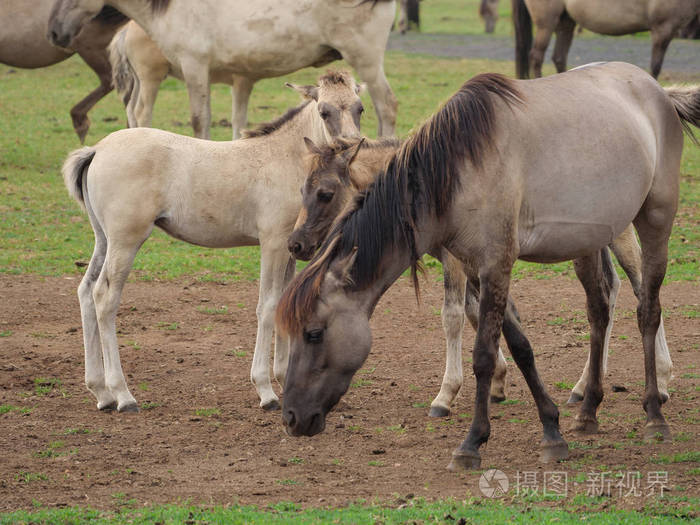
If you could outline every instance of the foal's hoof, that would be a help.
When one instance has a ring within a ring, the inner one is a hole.
[[[139,408],[137,403],[133,402],[129,403],[128,403],[123,406],[118,408],[118,412],[121,413],[137,413],[139,412]]]
[[[490,397],[490,401],[492,404],[496,403],[500,403],[506,400],[506,399],[505,395],[491,395]]]
[[[562,440],[560,441],[543,441],[541,442],[540,462],[545,463],[551,463],[564,460],[568,458],[568,446],[566,442]]]
[[[99,402],[97,406],[99,410],[105,412],[109,412],[113,411],[117,409],[117,403],[116,401],[112,401],[102,406],[101,406]]]
[[[429,417],[432,417],[441,418],[449,416],[450,412],[449,408],[447,408],[440,406],[431,406],[429,412]]]
[[[671,438],[671,434],[669,426],[664,422],[650,422],[646,424],[644,431],[644,437],[643,437],[645,441],[669,441]]]
[[[273,411],[280,410],[281,407],[279,401],[275,399],[272,400],[260,406],[265,411]]]
[[[574,405],[579,403],[583,400],[583,396],[577,393],[573,392],[572,392],[568,400],[567,401],[567,405]]]
[[[464,451],[458,449],[452,453],[452,459],[446,468],[452,472],[459,472],[479,469],[481,464],[481,459],[478,452]]]
[[[573,424],[572,430],[581,434],[595,434],[599,432],[599,428],[597,420],[593,418],[582,418],[576,415],[574,426]]]

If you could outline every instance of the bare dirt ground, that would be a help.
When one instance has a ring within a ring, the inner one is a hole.
[[[422,304],[417,307],[410,284],[403,278],[382,299],[372,320],[374,343],[372,354],[340,405],[329,415],[326,432],[313,438],[293,439],[284,433],[279,412],[263,413],[248,377],[255,335],[257,283],[133,282],[127,284],[118,320],[122,361],[131,389],[143,408],[137,415],[98,412],[83,383],[82,333],[76,292],[78,278],[48,278],[0,275],[0,511],[27,508],[38,502],[51,506],[79,505],[99,508],[169,502],[269,504],[282,501],[333,507],[362,499],[397,505],[411,497],[438,499],[479,495],[479,472],[452,474],[445,469],[452,451],[465,436],[472,408],[473,384],[470,363],[465,363],[465,383],[449,419],[428,418],[427,407],[440,386],[444,362],[443,337],[439,315],[443,289],[433,273],[423,283]],[[510,496],[528,480],[541,491],[546,471],[567,472],[567,498],[593,491],[602,478],[614,505],[637,509],[648,503],[647,492],[663,488],[677,499],[700,495],[697,457],[699,432],[700,336],[698,284],[676,283],[663,288],[667,335],[675,366],[671,401],[663,407],[675,437],[672,442],[645,444],[640,441],[642,426],[643,363],[630,286],[624,281],[617,313],[604,401],[599,411],[601,433],[583,438],[570,432],[575,409],[564,404],[588,354],[583,294],[577,282],[561,276],[546,280],[523,279],[511,287],[547,388],[560,405],[562,428],[571,448],[569,461],[544,467],[536,462],[541,431],[534,404],[518,371],[510,362],[507,384],[508,404],[493,405],[491,442],[482,448],[483,468],[499,468],[510,478]],[[635,489],[626,473],[640,471],[639,486]],[[474,333],[467,327],[464,346],[469,349]],[[612,393],[611,384],[623,386],[627,391]],[[226,313],[208,313],[227,305]]]

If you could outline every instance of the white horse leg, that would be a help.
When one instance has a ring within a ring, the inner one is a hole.
[[[108,241],[107,251],[104,265],[94,287],[93,296],[95,302],[98,325],[102,344],[106,386],[117,400],[117,411],[122,412],[138,412],[138,406],[136,401],[129,391],[126,382],[121,366],[116,331],[116,317],[120,301],[121,294],[136,253],[141,242],[124,246]]]
[[[275,325],[275,312],[278,301],[281,294],[287,266],[290,256],[286,246],[286,242],[261,242],[261,267],[258,305],[256,311],[258,323],[256,341],[251,372],[251,380],[260,398],[260,407],[266,410],[275,410],[280,408],[279,400],[272,388],[269,370],[270,364],[270,353]],[[285,345],[285,341],[280,341],[281,345]]]
[[[238,139],[241,135],[241,131],[247,127],[247,115],[249,98],[255,81],[243,76],[234,75],[232,89],[232,122],[233,140]]]
[[[446,250],[442,249],[439,258],[443,264],[444,286],[444,301],[442,311],[442,322],[446,340],[446,365],[440,391],[431,404],[429,416],[434,417],[445,417],[449,415],[451,406],[462,385],[463,379],[462,356],[462,337],[464,325],[464,310],[466,277],[461,268],[461,264],[452,256]]]
[[[383,68],[383,51],[379,55],[365,56],[366,52],[362,55],[354,55],[341,50],[343,56],[357,72],[360,77],[367,85],[378,119],[378,136],[393,136],[395,132],[395,126],[398,103],[387,81]]]
[[[609,291],[608,301],[609,315],[608,322],[605,333],[602,352],[602,378],[607,374],[607,368],[609,345],[611,335],[614,321],[614,310],[621,283],[610,258],[609,252],[605,249],[605,255],[602,257],[603,261],[604,275],[608,285]],[[591,353],[589,348],[589,354],[584,369],[580,378],[572,390],[570,397],[566,404],[574,404],[583,400],[585,388],[589,378]]]
[[[289,337],[281,337],[279,333],[275,330],[275,348],[273,366],[273,373],[279,385],[283,388],[287,372],[289,357]],[[290,257],[287,264],[282,285],[280,289],[284,290],[293,277],[296,267],[296,260],[292,257]]]
[[[134,114],[136,122],[138,127],[151,127],[153,111],[160,85],[167,76],[167,70],[163,74],[145,75],[140,77],[137,83],[139,86],[138,93],[138,98]]]
[[[191,120],[195,138],[210,139],[211,112],[210,105],[210,91],[209,72],[207,66],[199,63],[196,59],[188,59],[182,61],[181,65],[184,79],[187,86],[189,98],[191,114]]]

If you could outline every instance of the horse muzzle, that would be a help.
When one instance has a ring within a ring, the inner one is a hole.
[[[285,408],[283,411],[283,421],[286,431],[289,435],[294,437],[307,436],[313,436],[322,432],[325,428],[325,416],[319,411],[315,411],[311,413],[304,415],[290,408]]]

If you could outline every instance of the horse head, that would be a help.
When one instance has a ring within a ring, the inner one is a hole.
[[[96,16],[104,6],[104,0],[57,0],[52,8],[49,19],[47,37],[50,42],[59,47],[68,47],[81,30],[84,24]]]

